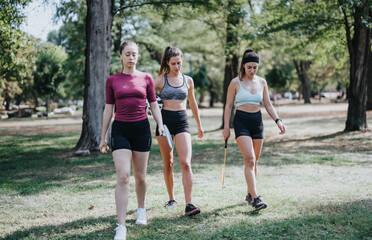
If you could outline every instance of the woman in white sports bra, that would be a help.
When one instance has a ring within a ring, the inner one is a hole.
[[[162,59],[159,77],[155,79],[155,87],[160,93],[160,97],[163,101],[162,116],[163,122],[168,128],[175,142],[175,147],[178,153],[182,174],[182,181],[184,190],[186,206],[185,211],[185,216],[191,216],[200,213],[200,209],[192,204],[192,189],[193,179],[191,167],[192,146],[189,125],[187,120],[186,105],[186,101],[189,100],[189,105],[197,124],[198,130],[198,137],[202,138],[204,134],[194,93],[194,83],[192,78],[181,73],[180,71],[182,64],[182,53],[180,49],[169,45],[165,50]],[[165,207],[168,209],[176,207],[176,201],[174,197],[174,179],[173,170],[174,160],[173,151],[168,144],[166,138],[159,136],[158,130],[156,133],[163,161],[164,167],[164,177],[169,197],[169,201],[166,202]]]
[[[256,189],[257,161],[259,159],[263,143],[263,123],[260,108],[261,101],[270,116],[275,122],[280,130],[280,135],[286,132],[285,127],[282,121],[278,116],[270,100],[266,80],[260,77],[256,76],[259,62],[259,56],[249,48],[243,55],[238,78],[232,79],[228,88],[224,116],[224,130],[221,132],[225,140],[230,137],[230,126],[229,126],[233,104],[237,107],[234,119],[234,126],[235,138],[245,161],[245,177],[247,184],[247,192],[246,201],[252,206],[254,211],[258,211],[267,207],[267,205],[258,194]]]

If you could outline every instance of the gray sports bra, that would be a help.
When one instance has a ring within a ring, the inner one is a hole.
[[[164,79],[165,81],[164,86],[160,93],[160,98],[163,100],[184,100],[187,98],[188,94],[188,86],[186,81],[186,77],[182,74],[183,78],[183,83],[182,85],[178,87],[174,87],[169,84],[167,78],[167,74],[164,75]]]

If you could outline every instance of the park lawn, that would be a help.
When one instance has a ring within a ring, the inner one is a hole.
[[[163,178],[162,163],[157,143],[154,137],[147,175],[148,189],[146,201],[148,226],[135,226],[136,202],[133,177],[131,178],[127,225],[129,239],[340,239],[372,239],[372,132],[367,130],[353,133],[342,133],[346,116],[310,116],[286,118],[287,134],[281,137],[272,121],[265,118],[265,143],[259,163],[257,185],[259,193],[270,206],[258,214],[253,214],[250,207],[245,203],[246,187],[243,173],[244,165],[241,155],[234,139],[230,138],[228,146],[224,188],[221,184],[221,171],[224,149],[220,130],[215,130],[220,126],[221,116],[201,117],[206,133],[202,140],[196,138],[194,120],[190,119],[193,142],[193,156],[192,165],[194,174],[193,203],[201,208],[202,214],[192,218],[184,217],[184,199],[180,169],[177,159],[175,166],[175,194],[178,205],[175,210],[167,211],[163,206],[168,199]],[[4,239],[113,239],[116,220],[114,197],[115,172],[111,155],[95,153],[88,157],[74,157],[71,150],[79,139],[80,129],[75,125],[54,126],[48,130],[43,127],[30,128],[12,134],[8,131],[0,136],[0,237]],[[369,114],[368,123],[372,127],[372,118]],[[150,119],[153,130],[155,123]]]

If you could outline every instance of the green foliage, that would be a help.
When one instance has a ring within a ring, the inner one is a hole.
[[[59,85],[65,78],[62,68],[65,60],[67,59],[67,55],[62,47],[53,45],[53,44],[47,42],[38,46],[38,49],[36,65],[36,70],[34,73],[34,88],[37,93],[42,97],[51,95],[56,94]]]
[[[287,77],[283,71],[279,68],[273,67],[275,68],[271,69],[265,76],[268,84],[271,88],[282,90],[280,89],[285,89],[287,84]]]
[[[24,33],[22,33],[19,29],[20,24],[25,20],[21,10],[31,1],[27,0],[16,0],[14,1],[0,1],[0,75],[0,102],[6,98],[9,102],[9,99],[22,92],[20,85],[22,78],[26,76],[27,69],[29,69],[32,56],[28,57],[23,55],[19,55],[18,52],[30,45]]]
[[[210,86],[210,82],[207,75],[207,70],[205,65],[203,64],[196,73],[192,75],[195,84],[195,88],[196,88],[200,89],[205,90]]]
[[[66,0],[61,2],[61,4],[57,9],[56,18],[62,20],[63,24],[59,31],[55,33],[52,32],[48,37],[48,41],[50,41],[57,45],[57,44],[63,46],[68,56],[68,58],[65,63],[64,69],[67,80],[62,82],[60,91],[61,97],[67,99],[80,100],[84,97],[85,61],[86,31],[85,29],[86,7],[86,1],[83,0],[75,1]]]

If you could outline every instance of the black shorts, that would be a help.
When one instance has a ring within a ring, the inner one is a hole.
[[[186,110],[178,111],[174,111],[164,110],[164,109],[161,111],[163,122],[168,128],[171,134],[175,136],[176,134],[184,132],[190,133],[190,130],[189,125],[187,119],[187,114]],[[156,132],[156,136],[159,136],[158,130],[158,126],[157,125]]]
[[[112,125],[111,142],[112,151],[120,149],[127,149],[135,151],[144,152],[150,151],[152,140],[150,126],[148,119],[145,119],[140,121],[134,122],[124,122],[115,120]]]
[[[253,139],[262,139],[264,138],[263,134],[264,128],[263,124],[261,111],[260,111],[253,113],[245,112],[240,110],[236,110],[235,116],[234,119],[234,126],[235,138],[238,138],[240,136],[249,136]]]

